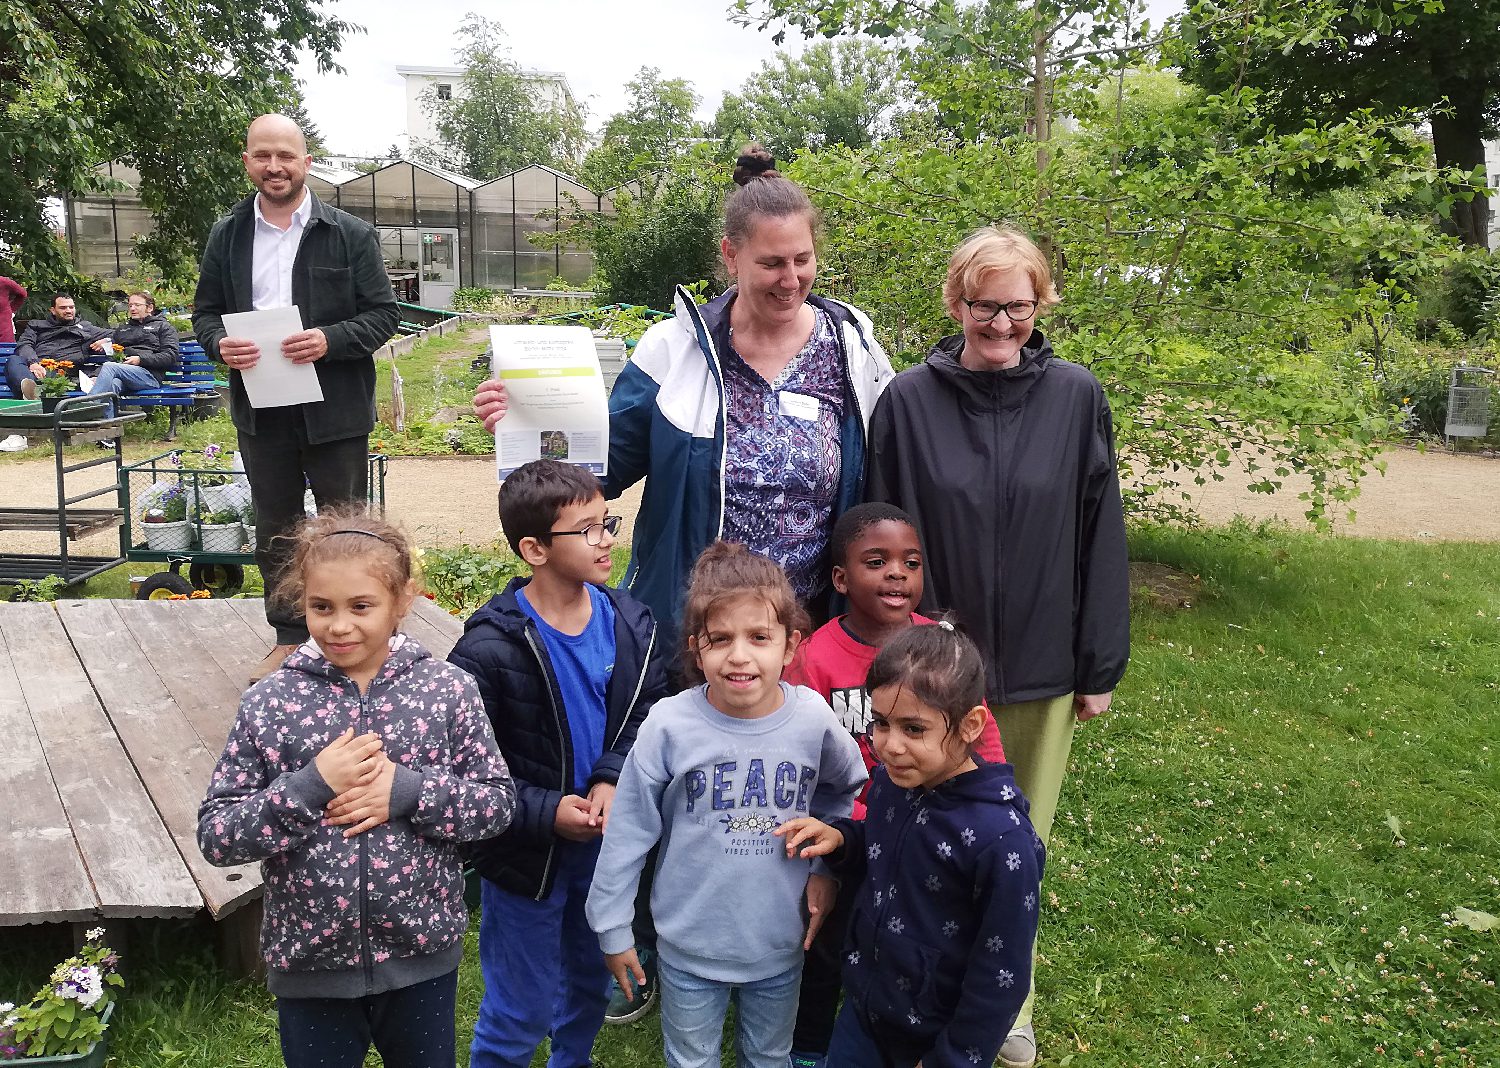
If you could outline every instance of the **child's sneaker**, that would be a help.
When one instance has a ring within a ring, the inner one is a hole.
[[[826,1054],[805,1053],[793,1050],[790,1055],[790,1068],[824,1068],[826,1061]]]
[[[623,991],[616,982],[611,984],[611,995],[604,1014],[604,1024],[626,1024],[634,1022],[649,1013],[655,1004],[657,996],[657,971],[654,951],[637,946],[637,955],[646,981],[636,985],[633,1000],[627,1000]]]
[[[1033,1024],[1028,1024],[1011,1031],[999,1051],[996,1065],[1005,1068],[1032,1068],[1036,1061],[1037,1051]]]

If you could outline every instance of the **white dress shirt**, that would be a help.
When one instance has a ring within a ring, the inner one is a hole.
[[[259,194],[254,201],[255,218],[252,267],[252,305],[255,310],[293,306],[292,285],[292,268],[311,209],[312,195],[304,187],[302,201],[293,213],[288,227],[284,231],[267,221],[262,211]]]

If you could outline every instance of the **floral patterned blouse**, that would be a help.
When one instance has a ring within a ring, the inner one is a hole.
[[[809,340],[773,383],[768,382],[731,348],[722,362],[727,400],[724,539],[743,544],[777,562],[786,571],[799,598],[806,599],[821,593],[828,583],[827,550],[842,468],[840,433],[845,407],[843,359],[835,324],[824,311],[815,309],[815,325]]]

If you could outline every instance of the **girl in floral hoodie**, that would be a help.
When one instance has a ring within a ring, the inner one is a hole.
[[[277,996],[282,1052],[288,1066],[360,1066],[372,1041],[388,1068],[451,1068],[455,1061],[454,1009],[457,968],[468,923],[458,842],[494,837],[510,823],[516,793],[472,677],[436,658],[397,628],[415,593],[409,544],[396,528],[356,510],[340,510],[309,521],[298,530],[293,564],[278,596],[303,608],[312,638],[247,692],[199,813],[198,842],[207,860],[223,866],[261,860],[265,891],[262,945],[270,991]]]

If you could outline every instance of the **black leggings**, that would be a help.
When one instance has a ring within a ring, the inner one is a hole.
[[[855,880],[840,884],[834,906],[805,955],[792,1049],[800,1053],[824,1054],[828,1050],[841,994],[841,969],[855,895],[859,885]]]
[[[400,989],[357,998],[277,998],[281,1048],[287,1068],[361,1068],[372,1041],[386,1068],[452,1068],[456,1062],[455,1035],[456,969],[441,976]]]

